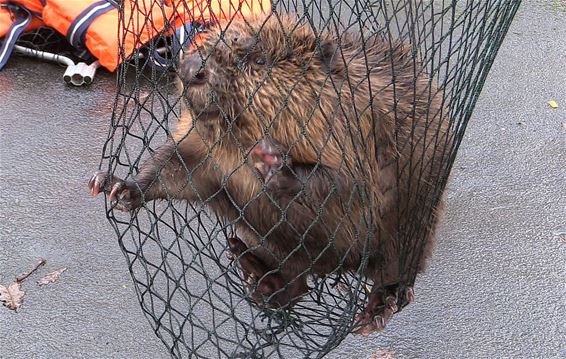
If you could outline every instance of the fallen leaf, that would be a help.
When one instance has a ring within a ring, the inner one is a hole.
[[[549,102],[548,100],[548,105],[552,108],[558,108],[558,105],[556,101],[554,100],[550,100]]]
[[[67,269],[65,268],[61,268],[57,270],[48,274],[43,277],[37,282],[39,286],[45,285],[56,282],[59,278],[61,274],[62,273]]]
[[[559,238],[562,242],[566,242],[566,227],[558,229],[554,231],[553,230],[553,235]]]
[[[25,292],[20,289],[20,282],[14,282],[7,287],[0,285],[0,300],[3,304],[3,305],[12,310],[16,310],[22,305]]]

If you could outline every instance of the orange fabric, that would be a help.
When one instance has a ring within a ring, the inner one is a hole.
[[[5,36],[13,22],[11,14],[8,10],[0,7],[0,38],[2,38]]]
[[[3,38],[9,30],[14,21],[13,15],[7,8],[0,7],[0,38]],[[19,1],[12,1],[15,3],[19,3],[29,9],[37,13],[41,13],[43,7],[38,0],[34,0],[26,1],[21,0]],[[43,22],[41,20],[34,16],[31,21],[26,28],[25,32],[34,30],[42,26]],[[22,3],[28,3],[32,6],[34,10],[31,9]],[[0,4],[5,3],[5,1],[0,1]],[[38,3],[42,8],[37,7]]]
[[[161,9],[155,0],[147,0],[143,1],[125,1],[125,22],[129,28],[123,45],[126,56],[130,56],[136,47],[140,47],[159,33],[157,32],[165,27],[165,18]],[[119,48],[118,35],[122,35],[124,31],[120,29],[118,9],[113,9],[94,19],[86,32],[85,45],[92,55],[98,59],[101,65],[111,71],[115,70],[119,64]],[[44,21],[50,26],[65,35],[75,18],[79,16],[84,10],[99,0],[83,0],[79,1],[57,0],[49,0],[43,12]],[[144,23],[149,21],[154,26],[148,26]],[[164,15],[171,17],[171,10]]]
[[[85,45],[92,55],[98,59],[101,65],[111,71],[115,70],[120,62],[120,48],[122,48],[126,58],[165,29],[167,22],[172,23],[179,27],[186,23],[194,21],[201,22],[209,20],[213,21],[231,18],[235,16],[247,16],[269,11],[271,7],[271,0],[141,0],[137,1],[125,0],[124,5],[124,15],[123,23],[119,23],[118,9],[113,9],[96,18],[89,27],[86,33]],[[44,23],[66,36],[69,28],[75,19],[88,7],[99,0],[49,0],[44,8],[39,0],[12,0],[37,13],[42,13]],[[8,12],[0,11],[0,37],[4,35],[13,22]],[[34,18],[28,28],[32,29],[43,25],[40,21]]]
[[[114,9],[102,15],[93,21],[86,34],[86,46],[89,50],[99,61],[101,65],[111,71],[115,70],[120,62],[119,49],[122,48],[126,57],[130,56],[136,49],[144,45],[152,38],[158,35],[165,28],[167,21],[179,26],[190,21],[198,21],[224,19],[230,18],[238,14],[245,16],[269,10],[271,6],[270,0],[165,0],[161,3],[155,0],[126,1],[124,5],[124,23],[119,25],[118,10]],[[49,0],[43,12],[44,21],[50,26],[65,34],[73,21],[82,11],[97,0]],[[126,25],[127,29],[120,29]]]
[[[24,31],[28,32],[39,28],[43,26],[44,26],[44,22],[40,19],[34,16],[31,21],[26,28],[26,30]]]
[[[44,6],[42,4],[39,0],[10,0],[11,3],[16,3],[21,5],[27,9],[37,14],[41,14],[43,10]]]

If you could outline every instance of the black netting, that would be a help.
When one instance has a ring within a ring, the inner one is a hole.
[[[16,47],[15,51],[17,55],[39,58],[46,57],[41,55],[44,53],[64,56],[73,61],[78,61],[82,59],[78,56],[79,52],[69,44],[66,38],[54,29],[46,26],[43,26],[26,32],[21,35],[15,43]]]
[[[95,193],[100,189],[120,201],[107,201],[107,214],[126,257],[142,308],[157,333],[174,357],[321,357],[333,349],[351,332],[375,332],[411,300],[414,281],[430,253],[442,202],[442,193],[464,131],[490,67],[520,2],[516,0],[491,0],[272,1],[125,1],[120,9],[122,63],[119,69],[117,98],[99,173],[90,183]]]
[[[64,54],[68,55],[73,53],[73,50],[66,40],[65,37],[49,27],[40,27],[40,28],[24,33],[16,42],[16,44],[26,48],[42,51],[47,51],[59,54]]]

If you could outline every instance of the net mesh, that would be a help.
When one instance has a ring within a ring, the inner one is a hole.
[[[369,318],[366,328],[376,330],[409,301],[410,290],[430,251],[445,185],[468,121],[494,58],[521,1],[511,0],[448,0],[314,1],[230,2],[144,1],[125,1],[120,4],[120,34],[122,56],[114,111],[100,168],[124,180],[106,181],[128,212],[117,211],[115,201],[106,201],[107,216],[119,239],[143,310],[157,334],[173,356],[202,358],[323,357]],[[150,41],[139,45],[145,31],[153,33]],[[191,44],[179,41],[179,27]]]
[[[23,47],[27,49],[36,50],[59,55],[65,56],[74,61],[78,61],[81,59],[77,55],[77,51],[67,42],[66,38],[56,31],[51,28],[45,26],[22,34],[16,42],[16,45]],[[16,51],[16,55],[22,55]]]

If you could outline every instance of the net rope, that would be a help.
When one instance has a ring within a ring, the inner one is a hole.
[[[311,200],[323,207],[339,192],[344,213],[362,212],[353,228],[352,241],[365,244],[356,270],[345,270],[346,256],[340,259],[337,266],[323,275],[313,275],[308,278],[309,290],[293,307],[284,309],[261,309],[244,286],[242,270],[227,248],[227,239],[238,236],[237,226],[244,221],[252,235],[264,240],[271,234],[257,230],[243,214],[254,209],[253,200],[266,193],[266,186],[249,202],[237,207],[240,215],[229,219],[210,208],[212,201],[247,164],[243,163],[227,174],[221,190],[210,197],[191,202],[177,199],[180,194],[168,192],[165,200],[145,202],[131,214],[118,211],[106,200],[106,212],[127,261],[141,307],[156,333],[174,357],[212,358],[321,357],[335,348],[354,329],[356,316],[367,307],[373,279],[362,275],[373,260],[369,248],[373,236],[385,235],[385,230],[375,225],[380,213],[369,202],[372,166],[366,161],[376,149],[364,140],[348,146],[332,125],[341,113],[350,113],[347,126],[351,139],[361,135],[360,118],[375,107],[374,101],[392,91],[393,101],[383,116],[394,118],[397,130],[392,134],[399,145],[398,152],[411,153],[408,159],[396,168],[397,184],[406,182],[409,195],[396,197],[396,240],[398,244],[398,270],[405,285],[414,285],[426,247],[424,238],[432,223],[458,149],[487,75],[520,3],[516,0],[466,0],[296,1],[272,1],[270,17],[291,14],[311,28],[320,47],[323,32],[331,34],[338,44],[336,54],[344,56],[340,44],[347,42],[345,33],[362,34],[361,54],[370,53],[372,44],[367,39],[377,36],[387,45],[389,57],[380,65],[391,68],[391,83],[370,87],[369,102],[338,103],[333,114],[327,114],[329,132],[323,136],[322,147],[331,143],[341,143],[344,158],[340,163],[342,173],[365,173],[368,177],[356,178],[355,189],[342,188],[340,183],[330,181],[327,196]],[[127,56],[122,44],[122,62],[118,74],[118,86],[112,119],[99,168],[127,180],[139,173],[142,164],[174,135],[177,124],[189,112],[182,106],[184,94],[177,88],[181,70],[171,38],[171,30],[180,24],[171,23],[163,29],[155,29],[157,36]],[[314,263],[324,257],[349,218],[338,218],[335,223],[324,223],[326,219],[321,208],[308,228],[300,228],[290,221],[292,208],[271,197],[271,202],[280,212],[279,226],[285,225],[288,235],[304,248],[309,230],[315,231],[320,223],[330,229],[319,252],[309,259]],[[297,87],[304,84],[301,78],[289,78],[290,86],[276,86],[267,77],[249,97],[253,99],[263,86],[276,87],[271,91],[287,105],[274,109],[269,118],[250,101],[234,120],[253,110],[268,134],[273,128],[272,118],[282,117],[296,98]],[[144,19],[135,18],[129,10],[141,3],[125,0],[120,5],[120,38],[126,38],[136,20],[141,27],[154,28],[156,13],[147,11]],[[338,85],[329,76],[324,83],[346,97],[360,91],[364,85],[351,79]],[[406,91],[401,82],[405,73],[394,73],[399,69],[411,69],[413,82],[426,77],[428,85]],[[212,153],[221,142],[210,144],[211,152],[187,171],[204,166],[223,168]],[[169,61],[166,69],[152,66],[152,54],[159,50]],[[187,36],[194,38],[199,31],[206,32],[198,18],[184,20],[186,24],[194,24]],[[409,108],[399,99],[403,96],[427,102],[430,106]],[[190,174],[180,190],[198,191]],[[314,120],[317,109],[312,107],[298,125]],[[251,148],[241,142],[234,149],[247,158]],[[303,94],[316,94],[321,91],[320,86],[298,88]],[[400,59],[392,57],[398,46],[404,46],[406,56]],[[155,0],[150,6],[167,8],[172,2]],[[426,206],[412,208],[413,195]],[[298,145],[298,140],[289,144],[288,155]],[[409,136],[397,131],[404,122]],[[424,127],[422,138],[415,137],[420,125]],[[182,158],[181,150],[177,147],[172,156]],[[441,155],[426,158],[428,149]],[[291,250],[282,261],[299,254]],[[317,267],[312,264],[304,269],[309,274]],[[347,161],[348,150],[355,153],[351,162]],[[180,8],[190,8],[191,4],[180,1]],[[371,249],[383,255],[384,246]],[[374,69],[367,62],[366,77]],[[202,52],[203,63],[212,61]],[[322,163],[324,154],[319,153],[317,161]],[[228,201],[239,202],[228,193]],[[442,124],[449,129],[443,136]],[[370,136],[381,136],[374,129]]]

